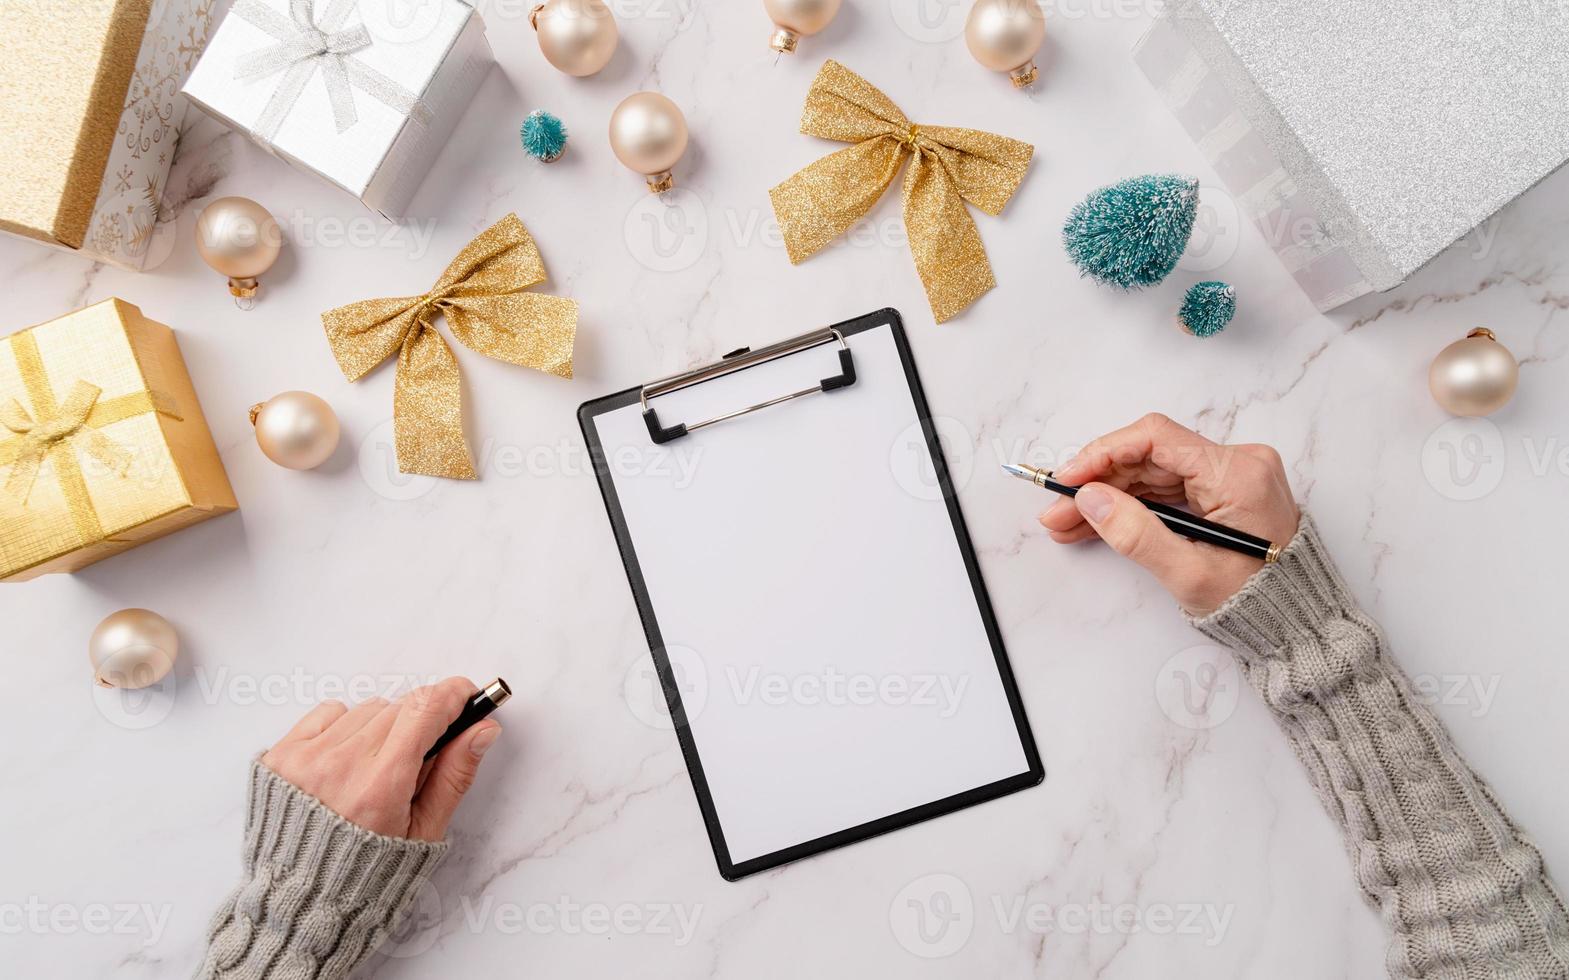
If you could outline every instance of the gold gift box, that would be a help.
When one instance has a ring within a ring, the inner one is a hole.
[[[171,328],[144,317],[135,305],[111,299],[0,339],[0,580],[18,581],[53,572],[73,571],[160,536],[238,508]]]
[[[138,271],[158,257],[150,242],[159,228],[158,211],[187,105],[178,92],[205,43],[215,0],[0,0],[0,23],[4,23],[4,59],[0,59],[0,211],[0,230],[82,253],[91,258]]]

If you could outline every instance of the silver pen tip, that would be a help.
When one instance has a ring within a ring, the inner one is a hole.
[[[1008,473],[1017,477],[1030,480],[1034,480],[1034,474],[1027,468],[1016,464],[1008,463],[1002,463],[1002,468]]]

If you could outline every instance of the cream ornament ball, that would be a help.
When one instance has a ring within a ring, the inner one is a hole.
[[[570,76],[581,77],[593,75],[605,67],[614,55],[619,42],[619,30],[612,12],[603,0],[549,0],[532,8],[530,22],[536,31],[542,53],[555,68]]]
[[[764,8],[776,29],[769,42],[769,48],[781,53],[794,53],[800,37],[815,35],[828,26],[839,11],[841,0],[764,0]]]
[[[201,211],[196,224],[196,246],[201,259],[216,271],[226,276],[231,294],[237,299],[251,300],[260,288],[259,277],[272,268],[281,251],[282,233],[273,215],[255,201],[237,195],[214,200]]]
[[[178,637],[172,626],[164,617],[147,609],[127,608],[111,614],[96,627],[89,639],[88,651],[96,682],[101,686],[128,689],[141,689],[157,683],[170,673],[178,654]]]
[[[1034,59],[1045,39],[1045,19],[1038,0],[976,0],[966,20],[965,35],[967,45],[973,57],[983,66],[993,71],[1008,72],[1015,88],[1027,88],[1037,80],[1038,72]]]
[[[259,447],[268,458],[279,465],[296,470],[312,469],[329,459],[338,445],[340,434],[339,422],[330,405],[316,395],[301,391],[288,391],[252,407],[250,414]]]
[[[646,177],[650,190],[658,194],[668,190],[675,184],[670,170],[682,157],[688,145],[688,130],[683,113],[673,101],[658,92],[637,92],[623,100],[612,113],[609,126],[609,137],[613,151],[622,164]]]
[[[1437,403],[1451,414],[1470,417],[1487,415],[1504,407],[1512,398],[1517,387],[1519,368],[1514,357],[1487,328],[1475,328],[1464,338],[1445,347],[1432,362],[1429,373],[1429,388]]]

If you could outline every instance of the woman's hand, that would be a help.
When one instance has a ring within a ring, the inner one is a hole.
[[[1189,540],[1169,530],[1133,497],[1186,505],[1204,517],[1284,545],[1296,535],[1299,516],[1279,454],[1267,445],[1218,445],[1159,414],[1150,414],[1129,426],[1098,438],[1052,475],[1061,482],[1083,487],[1075,498],[1062,498],[1038,518],[1055,540],[1066,544],[1098,536],[1115,550],[1148,569],[1190,614],[1201,616],[1217,609],[1262,566],[1260,560]]]
[[[339,702],[327,701],[312,710],[260,760],[265,766],[354,824],[382,835],[431,841],[441,840],[460,801],[474,781],[482,756],[500,733],[499,723],[487,718],[452,741],[427,765],[422,758],[478,688],[467,678],[451,677],[431,686],[416,689],[394,705],[379,697],[349,708]]]

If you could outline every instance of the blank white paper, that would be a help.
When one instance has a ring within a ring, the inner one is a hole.
[[[884,325],[848,337],[859,379],[848,389],[806,397],[699,430],[664,446],[653,445],[636,403],[594,419],[661,635],[675,662],[696,748],[733,863],[743,862],[1025,772],[1029,767],[949,515],[933,478],[932,464],[890,326]],[[663,423],[693,422],[806,387],[839,372],[836,346],[831,343],[653,400]]]

